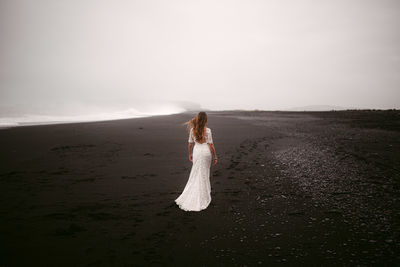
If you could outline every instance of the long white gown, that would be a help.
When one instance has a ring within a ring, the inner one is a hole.
[[[206,127],[206,142],[201,144],[197,142],[193,134],[193,127],[190,131],[188,142],[194,142],[193,155],[193,163],[187,184],[179,197],[175,201],[180,208],[186,211],[199,211],[207,208],[211,201],[210,171],[212,155],[208,144],[213,143],[211,129]]]

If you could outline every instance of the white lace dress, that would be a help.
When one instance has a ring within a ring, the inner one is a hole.
[[[206,128],[206,142],[201,144],[197,142],[193,134],[193,127],[190,131],[188,142],[195,143],[193,150],[193,163],[187,184],[179,197],[175,201],[180,208],[186,211],[199,211],[207,208],[211,201],[210,171],[212,156],[208,143],[213,143],[211,129]]]

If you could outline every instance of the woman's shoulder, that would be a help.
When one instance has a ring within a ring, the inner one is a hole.
[[[206,131],[211,132],[211,129],[207,127],[206,126]]]

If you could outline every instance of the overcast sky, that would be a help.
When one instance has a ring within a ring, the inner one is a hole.
[[[310,105],[332,105],[348,107],[400,108],[400,1],[376,0],[319,0],[233,1],[145,0],[141,1],[103,0],[0,0],[0,105],[46,106],[50,103],[89,103],[111,105],[122,103],[133,106],[148,101],[191,101],[210,109],[280,109]]]

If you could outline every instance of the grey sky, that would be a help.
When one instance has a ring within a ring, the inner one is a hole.
[[[232,1],[177,1],[69,0],[0,0],[0,105],[46,106],[50,103],[98,103],[113,104],[124,103],[132,106],[149,101],[179,100],[199,103],[203,108],[218,109],[281,109],[299,106],[324,104],[349,107],[400,108],[400,1],[374,0],[322,0]]]

